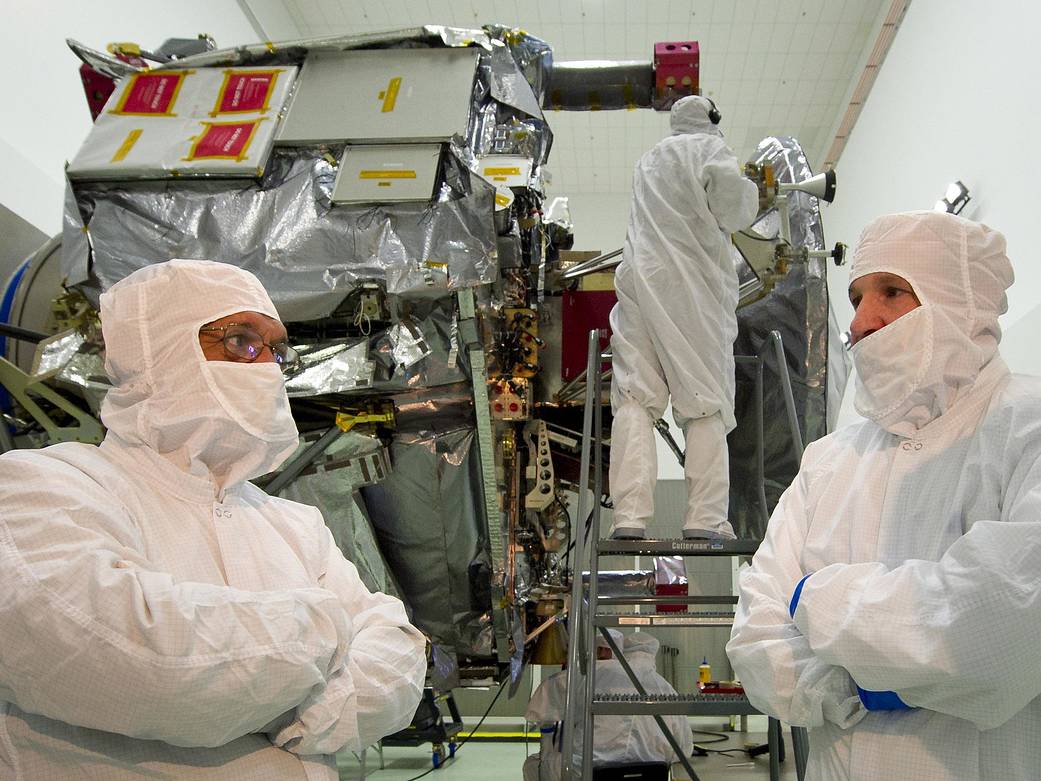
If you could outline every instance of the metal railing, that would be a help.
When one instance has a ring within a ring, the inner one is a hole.
[[[568,681],[562,741],[562,781],[572,781],[576,776],[583,781],[591,781],[593,765],[593,721],[596,678],[595,621],[598,602],[599,542],[603,472],[602,431],[603,380],[602,361],[612,357],[600,351],[600,331],[592,330],[589,334],[586,370],[575,380],[586,379],[580,466],[579,499],[579,518],[590,518],[588,527],[575,528],[573,573],[582,572],[587,559],[590,575],[587,595],[583,593],[583,578],[573,574],[569,623]],[[754,366],[756,433],[756,475],[761,512],[765,523],[768,519],[769,509],[765,492],[763,374],[766,352],[771,349],[776,360],[793,447],[801,462],[803,443],[781,334],[775,330],[769,333],[759,353],[754,356],[735,356],[736,363]],[[692,781],[699,778],[660,714],[663,710],[651,704],[644,709],[653,717]],[[804,779],[808,752],[808,741],[804,728],[791,728],[798,779]],[[651,700],[622,653],[603,626],[599,630],[643,700]],[[768,731],[771,748],[770,765],[771,779],[779,778],[780,723],[771,717]],[[574,767],[575,743],[580,717],[582,740],[581,766]]]

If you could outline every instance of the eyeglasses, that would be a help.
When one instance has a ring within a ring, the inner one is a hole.
[[[218,326],[202,326],[199,332],[224,332],[221,338],[226,355],[233,360],[249,362],[255,362],[261,355],[265,347],[269,348],[276,362],[285,374],[298,364],[300,359],[299,354],[285,341],[273,343],[267,342],[250,324],[230,323]]]

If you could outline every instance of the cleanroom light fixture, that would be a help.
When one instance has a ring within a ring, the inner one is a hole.
[[[957,180],[948,185],[944,198],[936,202],[934,207],[934,211],[941,212],[947,212],[958,216],[970,200],[969,191],[962,181]]]

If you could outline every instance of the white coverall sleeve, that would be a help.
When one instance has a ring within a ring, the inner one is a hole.
[[[859,701],[854,684],[846,670],[818,658],[789,616],[789,602],[796,585],[804,575],[800,562],[800,551],[806,536],[805,494],[806,475],[804,468],[782,496],[770,520],[765,537],[753,559],[752,565],[742,570],[739,581],[739,597],[731,638],[726,647],[727,653],[751,703],[761,711],[796,726],[818,727],[826,720],[845,728],[857,723],[866,713]],[[807,449],[804,465],[812,458],[812,446]]]
[[[895,691],[907,705],[929,709],[968,720],[984,731],[1001,726],[1041,693],[1041,666],[1037,665],[1038,629],[1041,624],[1041,599],[1037,598],[1041,574],[1041,463],[1041,459],[1023,468],[1022,488],[1005,496],[1012,506],[1007,521],[978,521],[936,561],[911,560],[891,570],[879,563],[837,564],[823,568],[806,579],[794,620],[820,660],[846,668],[859,686],[871,691]]]
[[[321,520],[327,569],[319,584],[335,593],[352,619],[355,632],[346,660],[326,684],[320,684],[296,710],[293,719],[271,736],[274,744],[298,754],[330,754],[346,747],[356,752],[409,725],[422,696],[426,670],[425,638],[409,621],[402,601],[385,594],[370,592],[362,582],[354,564],[345,559]]]
[[[133,523],[117,500],[82,473],[58,462],[36,463],[32,455],[0,459],[0,697],[24,710],[74,725],[187,747],[215,747],[257,730],[298,703],[337,666],[350,638],[350,623],[334,594],[321,588],[254,592],[200,583],[176,582],[140,554]]]
[[[754,182],[743,176],[736,157],[721,139],[715,138],[707,150],[702,170],[702,180],[707,196],[709,209],[715,218],[721,230],[729,234],[749,227],[754,221],[758,213],[758,187]]]

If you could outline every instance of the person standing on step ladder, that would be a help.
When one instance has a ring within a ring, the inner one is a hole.
[[[653,423],[663,415],[671,397],[675,420],[684,432],[686,451],[684,467],[688,501],[683,530],[684,538],[735,538],[728,519],[729,465],[726,434],[735,427],[733,343],[737,333],[738,278],[731,259],[729,234],[749,227],[758,213],[758,187],[742,175],[736,158],[717,128],[721,117],[711,99],[689,95],[672,105],[670,120],[672,133],[640,158],[634,174],[633,198],[623,257],[615,278],[618,301],[611,313],[613,364],[611,399],[613,417],[609,481],[614,508],[613,539],[642,539],[653,512],[653,492],[658,473]]]

